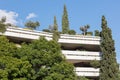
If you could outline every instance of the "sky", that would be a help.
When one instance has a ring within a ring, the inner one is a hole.
[[[88,24],[90,25],[90,29],[87,31],[101,30],[101,18],[103,14],[105,16],[109,27],[111,28],[112,32],[113,38],[115,41],[115,45],[117,56],[117,62],[120,63],[120,46],[119,48],[120,42],[120,4],[120,0],[82,0],[0,0],[0,18],[4,16],[6,16],[7,20],[6,23],[10,23],[18,26],[23,28],[26,21],[32,20],[35,21],[39,21],[40,23],[40,27],[36,30],[40,30],[47,29],[49,25],[53,25],[53,20],[55,15],[56,17],[60,32],[61,30],[62,19],[63,11],[63,6],[66,5],[68,14],[70,29],[74,29],[78,34],[82,32],[79,30],[80,26],[83,26]]]

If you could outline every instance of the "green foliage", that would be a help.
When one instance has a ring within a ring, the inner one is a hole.
[[[55,41],[59,41],[57,40],[61,37],[60,36],[59,32],[54,31],[53,34],[53,40]]]
[[[2,19],[0,21],[0,32],[4,33],[6,30],[6,25],[3,23],[6,21],[6,17],[2,17]]]
[[[68,15],[66,7],[66,5],[64,5],[64,9],[62,17],[62,33],[64,34],[68,34],[69,28],[69,24]]]
[[[63,33],[59,31],[58,33],[61,34]]]
[[[4,33],[6,30],[6,25],[2,23],[0,23],[0,32]]]
[[[29,75],[30,72],[29,72],[31,69],[31,63],[30,65],[28,61],[24,61],[24,63],[22,60],[15,58],[7,56],[1,56],[0,59],[0,65],[1,63],[0,68],[0,79],[4,79],[5,78],[11,80],[17,78],[27,78],[25,79],[32,77],[30,73]]]
[[[80,27],[80,29],[83,33],[81,34],[86,35],[87,34],[87,30],[91,27],[88,25],[84,25],[86,26]]]
[[[2,56],[3,55],[8,56],[12,56],[16,51],[15,50],[17,49],[15,45],[13,43],[9,43],[9,40],[4,36],[0,36],[0,55]]]
[[[50,80],[48,79],[53,80],[76,80],[75,72],[74,74],[73,72],[74,66],[73,68],[72,64],[66,62],[62,62],[58,64],[56,64],[51,68],[49,76],[46,77],[45,80]],[[69,74],[68,75],[68,73],[69,73]]]
[[[58,41],[58,40],[60,36],[58,31],[58,27],[57,23],[56,16],[54,16],[54,20],[53,31],[53,39],[54,41]]]
[[[91,60],[90,65],[95,68],[99,68],[100,66],[100,62],[96,60],[93,61],[92,62]]]
[[[54,31],[58,32],[58,27],[57,23],[56,16],[54,16],[54,23],[53,27]]]
[[[16,52],[17,52],[17,48],[16,48],[15,44],[9,42],[6,37],[2,36],[0,36],[0,80],[9,80],[7,79],[11,80],[16,79],[25,78],[26,80],[31,79],[32,75],[31,77],[32,71],[31,65],[32,66],[28,61],[23,61],[20,59],[16,59],[18,58],[13,57]]]
[[[0,79],[3,80],[75,80],[76,78],[75,74],[73,70],[74,70],[74,68],[72,64],[66,62],[64,57],[61,53],[61,49],[59,44],[55,41],[48,41],[43,37],[42,37],[38,40],[36,40],[29,44],[25,44],[25,43],[21,45],[21,48],[17,48],[15,45],[15,44],[9,42],[4,36],[0,36],[0,71]]]
[[[56,17],[54,17],[54,25],[53,26],[49,25],[48,29],[43,29],[43,31],[53,33],[54,31],[58,31],[58,27],[56,19]]]
[[[87,32],[86,35],[88,35],[92,36],[93,34],[93,32]]]
[[[103,54],[102,53],[102,57],[100,69],[100,80],[119,80],[118,77],[118,72],[119,70],[118,65],[116,60],[116,56],[114,44],[114,39],[113,41],[112,36],[111,29],[107,26],[107,22],[104,16],[102,16],[102,24],[101,28],[102,26],[101,37],[102,38],[101,45],[101,50]]]
[[[70,30],[69,29],[68,34],[73,35],[74,35],[76,34],[75,30]]]
[[[36,29],[39,25],[40,27],[40,23],[38,21],[34,22],[33,21],[29,21],[25,23],[25,25],[26,27],[32,29]]]
[[[119,80],[120,78],[120,69],[118,74]]]
[[[53,37],[52,37],[54,41],[58,41],[59,37],[60,37],[60,33],[58,31],[58,27],[57,23],[56,16],[54,16],[54,25],[53,26],[49,25],[49,29],[45,29],[42,31],[49,32],[53,33]]]
[[[29,45],[23,44],[21,48],[19,48],[18,53],[17,55],[16,53],[16,57],[17,57],[23,60],[28,61],[31,63],[32,67],[32,68],[35,72],[34,77],[33,75],[34,79],[35,80],[58,80],[56,79],[61,80],[66,80],[63,78],[66,78],[70,80],[74,80],[75,80],[75,76],[73,75],[75,75],[73,69],[73,65],[70,64],[65,61],[64,57],[61,53],[61,49],[59,44],[55,41],[48,41],[43,37],[42,37],[38,40],[33,41],[30,45],[29,43]],[[72,76],[72,79],[71,78]]]
[[[100,34],[99,30],[95,30],[95,36],[100,36]]]
[[[6,17],[4,17],[6,16],[2,17],[0,22],[2,23],[6,22]]]
[[[77,78],[79,79],[77,80],[90,80],[86,78],[82,76],[81,76]]]
[[[48,29],[44,29],[41,31],[48,32],[52,32]]]

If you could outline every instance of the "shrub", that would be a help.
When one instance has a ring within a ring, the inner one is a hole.
[[[75,30],[70,30],[69,29],[68,34],[73,35],[74,35],[76,34]]]
[[[100,34],[99,30],[95,30],[95,36],[100,36]]]
[[[43,29],[42,31],[46,32],[50,32],[50,30],[48,29]]]
[[[87,36],[88,35],[92,36],[93,34],[93,32],[87,32]]]

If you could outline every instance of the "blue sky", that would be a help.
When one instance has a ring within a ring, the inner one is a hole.
[[[77,33],[81,33],[81,31],[79,29],[79,27],[88,24],[90,25],[90,27],[89,31],[93,31],[97,29],[97,30],[101,30],[101,17],[103,14],[106,18],[108,22],[108,26],[112,29],[113,39],[115,40],[115,44],[117,56],[117,60],[120,64],[120,46],[119,48],[120,42],[120,37],[119,39],[120,33],[119,34],[120,24],[120,0],[83,0],[1,0],[0,3],[0,17],[6,15],[9,17],[8,21],[21,27],[24,27],[24,23],[28,20],[34,20],[39,21],[41,25],[38,30],[40,30],[48,28],[48,26],[53,24],[53,17],[56,16],[57,18],[57,22],[59,26],[59,30],[61,30],[61,23],[63,11],[63,7],[65,3],[66,4],[69,18],[70,28],[76,30]]]

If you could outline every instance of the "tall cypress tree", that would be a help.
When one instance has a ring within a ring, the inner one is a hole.
[[[101,37],[102,38],[101,45],[102,57],[100,71],[100,80],[118,80],[118,70],[119,72],[118,65],[116,60],[116,56],[114,44],[114,39],[113,41],[112,36],[111,29],[107,26],[107,22],[104,16],[102,16],[102,21],[101,28],[102,26]]]
[[[66,7],[66,5],[64,5],[64,9],[62,19],[62,32],[63,34],[67,34],[69,30],[69,24],[68,15]]]
[[[58,27],[57,23],[56,16],[54,16],[54,26],[53,24],[54,31],[58,31]]]
[[[54,16],[54,20],[53,31],[53,40],[58,41],[60,35],[59,35],[57,22],[56,17],[57,16]]]

